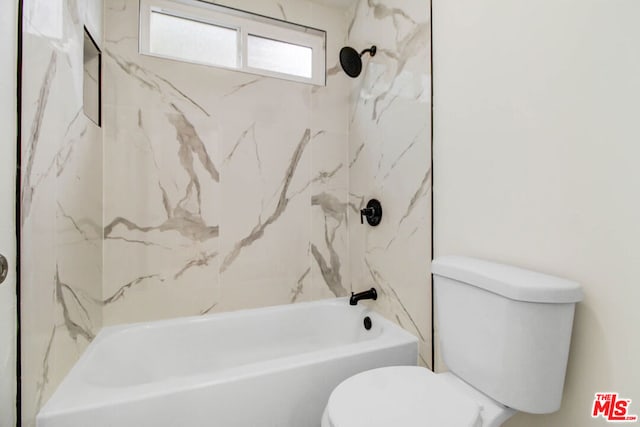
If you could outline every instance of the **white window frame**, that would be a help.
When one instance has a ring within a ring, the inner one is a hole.
[[[196,0],[140,0],[139,52],[145,55],[227,69],[323,86],[326,84],[326,32],[321,30],[266,17],[235,9]],[[236,68],[195,61],[172,56],[155,53],[150,51],[150,20],[152,12],[156,12],[226,28],[238,30],[238,67]],[[312,52],[312,76],[309,78],[257,68],[247,66],[247,39],[249,35],[265,38],[310,48]]]

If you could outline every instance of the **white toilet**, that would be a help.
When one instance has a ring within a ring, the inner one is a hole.
[[[363,372],[344,381],[332,392],[323,415],[322,427],[490,427],[499,426],[518,411],[539,414],[555,412],[560,407],[569,349],[575,304],[582,299],[581,286],[575,282],[510,266],[464,257],[450,256],[436,259],[433,263],[435,311],[442,357],[450,372],[435,374],[428,369],[414,366],[386,367]]]

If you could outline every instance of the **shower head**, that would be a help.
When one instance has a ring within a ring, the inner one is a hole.
[[[362,61],[361,59],[362,55],[368,52],[371,57],[375,56],[377,49],[375,45],[370,48],[366,49],[359,53],[354,49],[350,47],[343,47],[340,51],[339,58],[340,56],[340,63],[343,69],[347,75],[353,78],[357,77],[360,75],[362,68]]]

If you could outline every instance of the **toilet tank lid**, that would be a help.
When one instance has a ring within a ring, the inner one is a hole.
[[[582,288],[579,283],[565,279],[516,267],[464,256],[443,256],[435,259],[432,264],[432,271],[434,275],[445,277],[466,283],[506,297],[515,300],[528,302],[551,303],[574,303],[582,300],[583,296]]]

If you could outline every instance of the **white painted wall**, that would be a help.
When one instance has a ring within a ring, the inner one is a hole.
[[[632,400],[631,413],[640,414],[640,335],[637,330],[640,323],[640,76],[640,3],[636,0],[548,0],[533,2],[522,0],[434,0],[433,7],[435,130],[434,141],[435,255],[456,254],[471,255],[514,264],[578,280],[584,285],[586,297],[577,310],[563,404],[559,412],[546,416],[516,415],[507,426],[544,426],[605,425],[589,416],[595,392],[615,391]]]
[[[16,253],[15,230],[15,217],[16,133],[16,74],[17,2],[5,0],[0,3],[0,78],[0,127],[2,131],[0,143],[0,253],[4,255],[9,262],[10,273],[4,283],[0,285],[0,427],[11,427],[15,425],[16,409],[16,318],[15,259]]]

